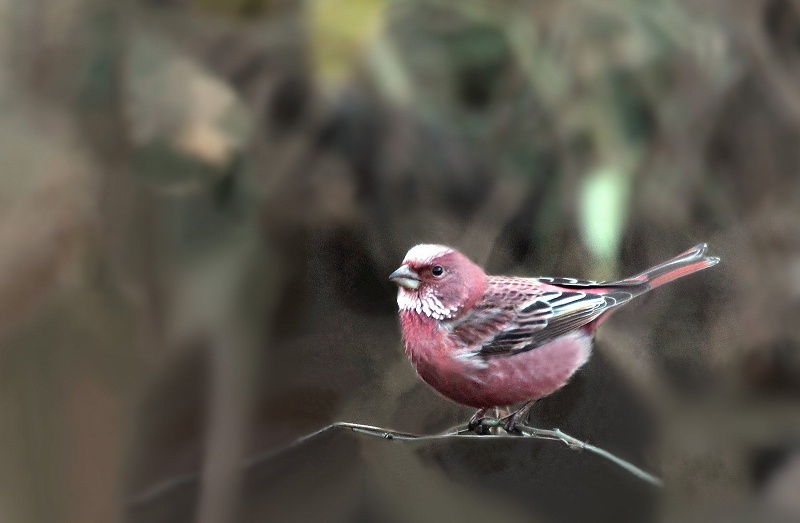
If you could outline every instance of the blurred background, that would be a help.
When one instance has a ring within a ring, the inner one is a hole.
[[[500,1],[372,0],[2,0],[0,4],[0,430],[0,522],[435,521],[797,521],[800,516],[800,65],[800,3],[796,0],[517,0]],[[428,241],[456,246],[493,273],[611,278],[634,274],[703,241],[724,261],[718,266],[660,289],[619,312],[599,332],[594,357],[564,389],[534,406],[531,425],[561,428],[663,477],[666,487],[656,489],[591,454],[539,440],[446,440],[406,443],[334,431],[285,449],[294,439],[338,420],[431,434],[467,420],[471,412],[440,397],[417,379],[402,350],[393,286],[386,279],[411,245]]]

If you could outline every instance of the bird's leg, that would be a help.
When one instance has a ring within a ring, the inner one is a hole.
[[[503,428],[507,433],[519,435],[523,433],[516,426],[526,418],[531,407],[535,404],[536,400],[530,400],[524,404],[521,408],[502,419],[505,421]]]
[[[481,421],[484,419],[486,412],[490,409],[486,408],[482,408],[475,412],[468,423],[467,428],[469,431],[473,431],[479,434],[484,435],[489,433],[489,429],[481,424]]]

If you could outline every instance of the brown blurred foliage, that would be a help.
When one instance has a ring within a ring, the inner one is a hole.
[[[591,4],[575,0],[480,2],[332,0],[63,0],[0,3],[0,99],[5,110],[0,129],[4,168],[0,174],[0,521],[465,521],[782,521],[800,518],[800,134],[800,3],[793,0],[664,0]],[[590,455],[538,440],[389,442],[335,432],[272,455],[295,438],[340,419],[430,434],[466,419],[470,413],[436,395],[417,379],[402,353],[392,286],[385,280],[411,245],[425,241],[455,245],[496,273],[607,278],[632,274],[705,240],[723,260],[717,268],[659,290],[617,314],[600,332],[594,357],[569,386],[534,407],[531,424],[563,429],[662,475],[667,486],[659,492]]]

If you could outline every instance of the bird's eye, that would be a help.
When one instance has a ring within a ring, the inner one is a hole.
[[[444,270],[443,266],[438,265],[431,267],[431,272],[434,276],[438,277],[444,274]]]

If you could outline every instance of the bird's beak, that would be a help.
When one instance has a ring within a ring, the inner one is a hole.
[[[411,290],[417,289],[420,283],[419,276],[416,272],[406,265],[402,265],[389,276],[389,280],[404,288]]]

